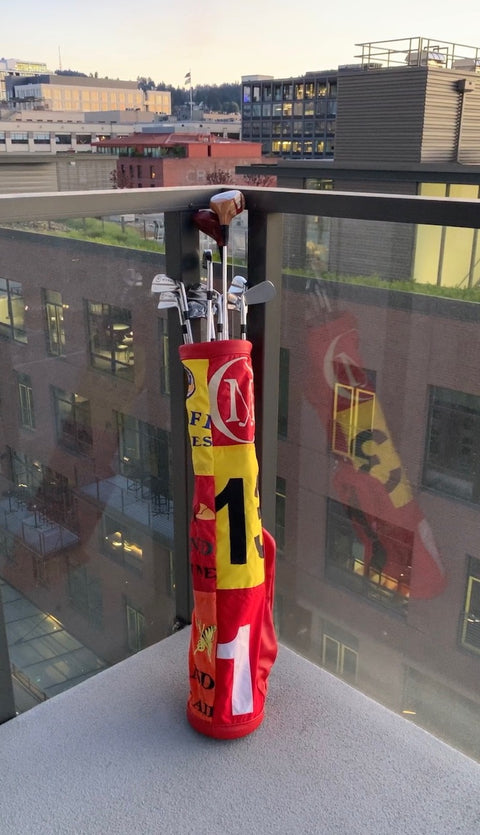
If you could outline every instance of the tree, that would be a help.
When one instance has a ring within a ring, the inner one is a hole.
[[[121,171],[113,170],[110,175],[110,180],[112,184],[113,189],[133,188],[133,184],[131,178],[126,173]]]
[[[244,175],[244,179],[247,185],[261,187],[276,187],[276,178],[274,175],[252,174]]]
[[[232,174],[230,171],[223,169],[219,169],[215,168],[215,170],[206,174],[206,179],[209,184],[232,184],[234,181]]]

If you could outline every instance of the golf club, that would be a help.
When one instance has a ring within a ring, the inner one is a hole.
[[[212,311],[213,289],[213,255],[212,250],[208,249],[203,252],[203,262],[206,267],[207,275],[207,327],[208,339],[211,339],[211,335],[213,328],[213,315]]]
[[[178,307],[184,343],[189,343],[193,342],[191,327],[188,318],[188,306],[183,282],[177,281],[164,274],[156,274],[152,282],[151,293],[159,293],[159,299],[158,308],[163,309],[174,306]]]
[[[229,230],[230,224],[234,217],[242,212],[245,207],[245,199],[243,193],[237,190],[231,190],[213,196],[210,201],[210,208],[214,211],[218,218],[223,238],[222,255],[222,283],[224,338],[229,339],[227,309],[228,311],[227,290],[227,267]]]
[[[223,234],[217,214],[211,209],[198,209],[193,216],[193,221],[196,227],[202,232],[214,240],[217,244],[220,255],[222,254],[222,248],[224,244]]]
[[[228,291],[228,308],[231,310],[240,310],[241,335],[242,340],[246,338],[246,321],[248,306],[252,304],[266,303],[275,297],[276,293],[276,289],[272,282],[268,281],[261,282],[253,287],[246,289],[246,279],[242,276],[236,275],[233,279]]]

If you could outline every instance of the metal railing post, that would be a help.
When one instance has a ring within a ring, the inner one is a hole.
[[[173,455],[173,467],[172,480],[174,515],[173,513],[176,614],[177,621],[190,622],[193,602],[189,561],[189,527],[193,493],[193,479],[189,441],[186,429],[185,396],[185,385],[183,369],[178,354],[178,348],[181,343],[181,336],[178,325],[178,313],[171,309],[168,313],[171,425],[171,435]],[[185,283],[195,283],[199,277],[198,235],[191,222],[191,214],[186,212],[172,212],[165,215],[166,272],[170,277],[181,280]]]
[[[10,666],[9,654],[7,640],[4,618],[2,596],[0,590],[0,724],[12,718],[16,715]]]
[[[249,210],[248,267],[249,286],[268,279],[275,285],[277,292],[275,299],[265,305],[255,305],[248,309],[248,337],[253,343],[252,356],[256,411],[256,445],[260,471],[260,488],[263,525],[274,534],[275,524],[275,505],[277,458],[277,440],[281,302],[283,252],[282,239],[283,217],[279,214],[269,214],[256,210]]]

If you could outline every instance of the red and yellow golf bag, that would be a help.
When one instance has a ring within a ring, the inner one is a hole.
[[[258,488],[258,466],[254,442],[255,427],[251,343],[242,339],[182,345],[180,357],[187,374],[186,408],[194,474],[193,510],[190,527],[190,552],[194,605],[189,656],[190,693],[187,708],[187,719],[198,732],[217,738],[236,738],[250,733],[262,722],[269,674],[276,657],[277,645],[272,617],[275,551],[275,540],[262,528]]]

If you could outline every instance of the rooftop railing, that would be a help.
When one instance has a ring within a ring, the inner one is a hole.
[[[281,642],[472,756],[480,757],[478,672],[480,668],[480,554],[477,535],[480,489],[480,388],[478,366],[480,343],[480,203],[459,186],[456,197],[420,197],[242,187],[247,210],[232,223],[231,272],[246,274],[250,286],[268,279],[278,288],[275,300],[248,310],[248,337],[252,342],[263,523],[276,537],[278,549],[276,619]],[[222,188],[200,187],[0,196],[0,466],[0,573],[4,603],[0,618],[0,711],[3,721],[36,701],[36,693],[50,696],[172,633],[189,620],[191,607],[188,528],[193,488],[185,428],[184,378],[178,356],[181,334],[174,311],[158,311],[150,290],[153,275],[163,272],[190,285],[202,279],[201,252],[215,242],[200,238],[191,216]],[[204,325],[196,325],[195,339],[205,337]],[[61,632],[65,650],[52,639]],[[9,668],[15,671],[13,692]]]

